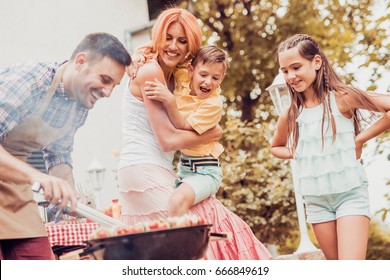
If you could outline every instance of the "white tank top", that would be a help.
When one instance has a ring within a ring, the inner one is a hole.
[[[123,94],[122,113],[122,147],[118,165],[118,169],[133,165],[142,164],[155,164],[172,171],[172,164],[174,152],[164,152],[159,145],[156,140],[149,121],[144,103],[136,98],[129,90],[130,79]]]

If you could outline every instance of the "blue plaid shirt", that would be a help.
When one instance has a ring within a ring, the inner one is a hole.
[[[13,65],[0,70],[0,144],[4,140],[9,132],[26,118],[30,116],[40,105],[54,77],[56,70],[62,63],[27,63],[23,64]],[[64,89],[63,83],[61,82],[43,115],[43,120],[52,126],[58,128],[63,127],[70,117],[72,127],[71,132],[55,142],[48,145],[43,148],[44,157],[47,169],[60,164],[67,164],[72,166],[71,154],[73,150],[74,136],[78,128],[84,124],[88,114],[88,109],[76,101],[69,98]],[[69,116],[73,105],[76,106],[76,114]]]

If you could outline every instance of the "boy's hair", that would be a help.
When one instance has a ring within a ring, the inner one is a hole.
[[[327,115],[329,121],[327,125],[331,124],[333,132],[333,141],[335,140],[336,134],[336,126],[330,102],[330,91],[335,91],[344,94],[351,94],[360,104],[364,104],[370,111],[382,111],[365,92],[357,88],[344,84],[331,65],[317,42],[311,36],[304,34],[296,34],[280,43],[278,49],[276,56],[278,60],[279,53],[292,48],[297,47],[299,54],[307,60],[312,61],[317,54],[322,58],[322,64],[320,68],[316,73],[316,77],[312,85],[317,98],[323,104],[322,135],[322,143],[324,143],[324,125],[325,115]],[[286,83],[290,93],[291,100],[291,104],[288,111],[288,134],[292,136],[292,148],[295,148],[299,137],[297,124],[296,120],[300,111],[303,107],[304,103],[304,95],[296,92],[288,83]],[[353,117],[356,136],[361,131],[360,122],[363,118],[362,114],[355,109],[351,111]]]
[[[107,56],[124,66],[129,66],[131,63],[131,56],[120,41],[114,36],[110,34],[106,33],[91,33],[84,37],[73,52],[71,58],[72,61],[79,52],[88,52],[90,61],[93,62],[106,56]]]
[[[215,46],[209,45],[200,48],[191,62],[192,67],[195,67],[199,63],[205,64],[212,63],[223,63],[225,73],[229,65],[227,52]]]

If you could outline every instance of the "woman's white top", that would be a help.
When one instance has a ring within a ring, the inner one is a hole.
[[[172,169],[172,164],[174,152],[164,152],[157,142],[150,124],[144,102],[141,101],[132,95],[129,89],[130,80],[129,80],[123,95],[122,112],[122,147],[118,165],[118,169],[133,165],[142,164],[155,164],[170,170]]]

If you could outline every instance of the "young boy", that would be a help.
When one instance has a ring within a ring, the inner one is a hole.
[[[175,73],[175,78],[177,85],[173,96],[169,91],[166,86],[158,81],[146,83],[145,94],[151,99],[161,101],[167,110],[171,122],[177,129],[193,130],[200,134],[216,126],[220,122],[223,103],[219,94],[219,86],[223,80],[228,66],[228,58],[226,53],[220,48],[213,46],[203,46],[193,59],[189,68],[179,68]],[[223,151],[222,145],[216,141],[196,146],[189,149],[181,150],[181,156],[178,167],[178,175],[180,179],[176,183],[177,188],[172,195],[169,202],[168,211],[168,216],[180,216],[186,214],[191,206],[217,193],[222,180],[222,172],[218,158]]]

